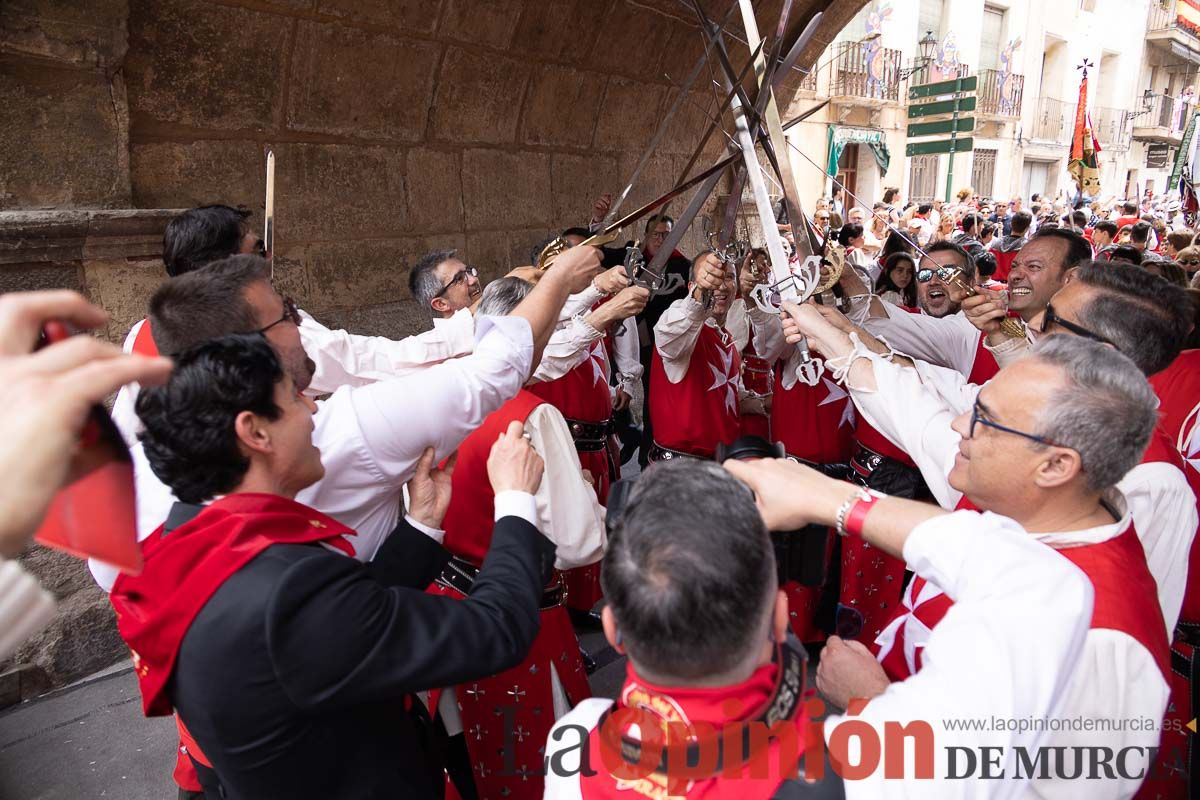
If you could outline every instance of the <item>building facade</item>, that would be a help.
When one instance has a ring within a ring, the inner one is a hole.
[[[795,167],[805,196],[831,195],[836,180],[867,205],[881,197],[885,187],[900,187],[904,200],[944,199],[969,186],[981,197],[1001,199],[1075,193],[1066,169],[1078,103],[1082,63],[1089,63],[1088,113],[1100,147],[1101,198],[1163,194],[1195,101],[1196,72],[1200,65],[1200,0],[872,0],[837,37],[804,80],[790,111],[795,113],[828,98],[828,107],[790,130]],[[975,111],[960,114],[975,119],[972,151],[907,157],[909,87],[934,80],[976,75]],[[933,43],[931,64],[921,58],[921,39]]]

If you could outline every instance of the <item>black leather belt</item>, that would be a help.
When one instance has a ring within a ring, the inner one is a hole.
[[[703,460],[708,460],[699,456],[663,447],[654,441],[649,448],[647,458],[650,463],[656,463],[662,461],[668,461],[680,459]]]
[[[851,479],[861,481],[865,480],[889,458],[863,445],[859,444],[858,449],[849,462],[852,472]]]
[[[611,418],[600,423],[583,421],[570,418],[565,419],[578,452],[595,452],[605,450],[608,445],[608,437],[614,431]]]
[[[841,462],[827,464],[817,463],[790,453],[786,453],[786,458],[809,467],[838,480],[851,480],[853,471],[847,463]]]
[[[435,582],[442,587],[454,590],[465,597],[469,595],[480,569],[470,562],[453,555]],[[560,574],[555,573],[552,585],[545,588],[539,604],[540,610],[548,610],[562,605],[566,602],[567,590]]]
[[[1196,623],[1190,623],[1179,621],[1175,629],[1173,641],[1189,645],[1195,647],[1200,647],[1200,624]]]

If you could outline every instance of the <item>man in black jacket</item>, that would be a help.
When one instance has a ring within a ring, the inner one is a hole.
[[[541,480],[542,463],[514,425],[497,443],[487,466],[497,497],[494,542],[466,602],[424,593],[446,562],[446,552],[417,528],[436,529],[449,501],[449,477],[432,470],[433,451],[426,450],[411,487],[410,514],[367,565],[351,558],[350,528],[291,499],[325,472],[311,439],[313,403],[300,393],[261,334],[224,336],[178,355],[175,372],[166,387],[143,390],[137,404],[150,466],[180,499],[166,525],[144,542],[146,566],[141,576],[119,578],[112,595],[120,630],[132,650],[147,715],[176,712],[193,742],[192,756],[215,771],[205,782],[209,798],[345,798],[441,797],[444,781],[424,707],[414,693],[495,673],[519,663],[536,635],[539,598],[551,573],[555,547],[532,525],[533,494]]]

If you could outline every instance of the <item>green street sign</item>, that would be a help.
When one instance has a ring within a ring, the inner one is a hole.
[[[910,143],[906,145],[906,157],[932,154],[965,152],[973,150],[973,138],[967,137],[962,139],[950,140],[942,140],[926,142]]]
[[[978,76],[970,76],[965,78],[955,79],[910,87],[908,94],[908,99],[913,100],[921,98],[957,92],[974,92],[977,88]]]
[[[955,120],[949,120],[909,124],[907,128],[907,134],[909,138],[957,132],[962,133],[970,133],[974,131],[975,121],[974,117],[966,117]]]
[[[918,105],[908,105],[908,115],[909,119],[953,113],[957,111],[962,112],[975,111],[977,99],[973,96]]]

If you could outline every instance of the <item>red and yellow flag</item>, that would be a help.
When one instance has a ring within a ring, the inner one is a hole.
[[[1081,81],[1068,170],[1081,194],[1096,197],[1100,194],[1100,184],[1097,155],[1100,151],[1099,142],[1095,139],[1090,123],[1090,117],[1087,112],[1087,95],[1088,79],[1085,71]]]

